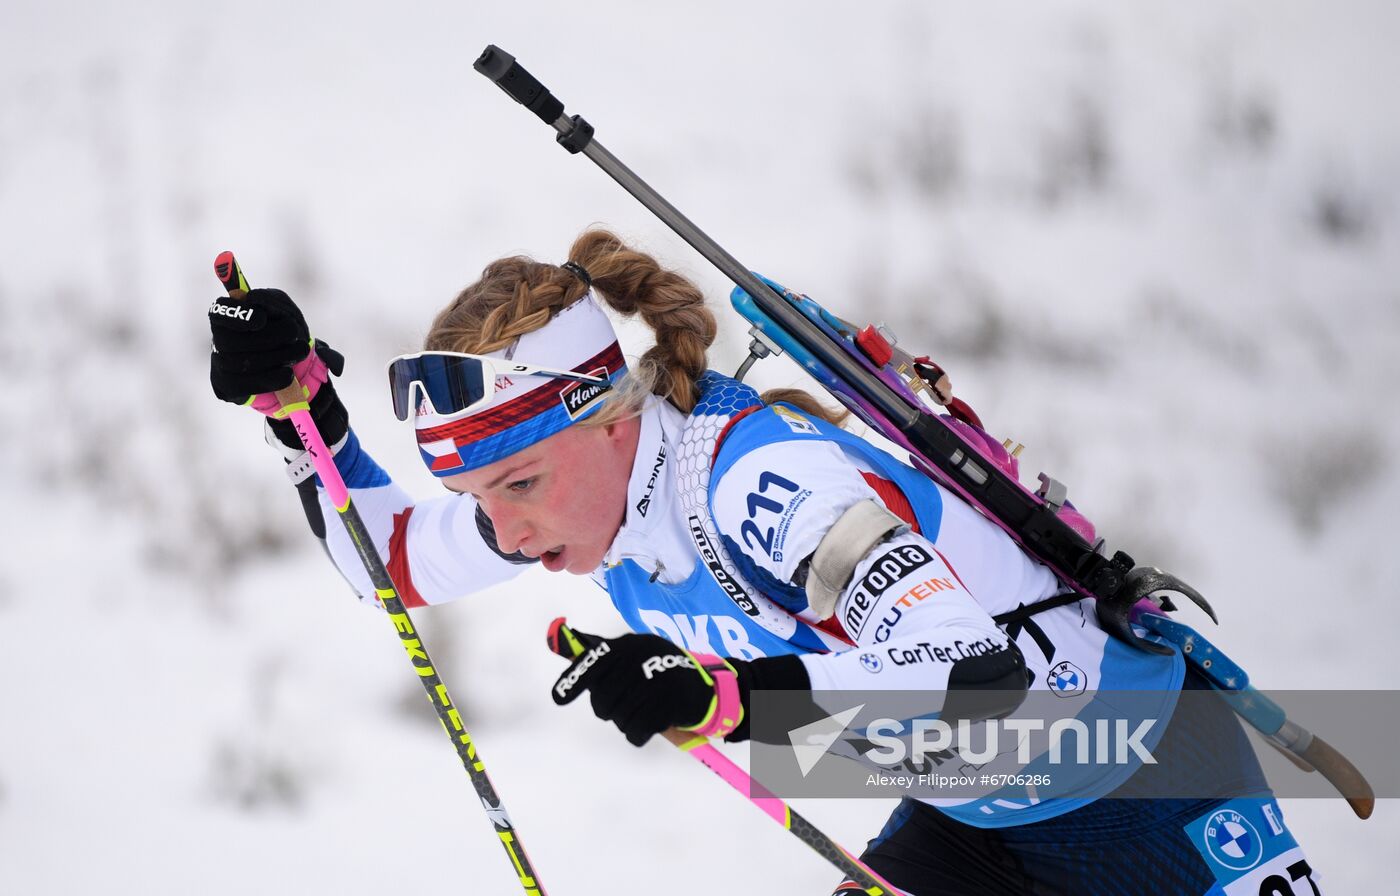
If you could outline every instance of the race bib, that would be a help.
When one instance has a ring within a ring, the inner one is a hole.
[[[1269,798],[1239,798],[1223,803],[1184,826],[1183,830],[1216,876],[1217,884],[1207,896],[1318,896],[1322,893],[1314,873],[1303,852],[1283,822],[1283,817],[1276,801]]]

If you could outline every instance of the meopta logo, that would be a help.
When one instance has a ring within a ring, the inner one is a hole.
[[[1228,809],[1221,809],[1212,815],[1206,823],[1203,832],[1204,843],[1211,857],[1228,869],[1235,871],[1246,871],[1257,865],[1263,855],[1263,842],[1258,830],[1239,812]]]
[[[871,565],[867,572],[848,592],[843,618],[845,629],[854,637],[859,636],[868,620],[868,613],[884,593],[913,570],[932,561],[933,557],[916,544],[897,547],[887,551]],[[885,625],[892,626],[894,622],[887,620]]]
[[[700,555],[716,582],[741,610],[750,616],[759,616],[759,610],[753,601],[722,565],[718,555],[711,544],[698,517],[691,515],[688,520],[690,533]]]
[[[559,700],[565,700],[579,680],[597,661],[610,652],[611,644],[605,641],[596,646],[587,652],[579,663],[562,679],[556,683],[555,694]]]
[[[668,654],[666,655],[649,657],[642,663],[642,670],[645,678],[650,681],[655,675],[671,669],[683,667],[695,669],[695,665],[688,656],[677,654]]]
[[[228,305],[215,301],[208,309],[209,315],[221,316],[247,322],[251,321],[254,309],[252,306],[239,307]]]

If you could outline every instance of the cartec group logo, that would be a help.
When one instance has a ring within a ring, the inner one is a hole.
[[[1223,809],[1210,816],[1203,830],[1204,843],[1211,857],[1225,867],[1234,871],[1246,871],[1258,864],[1263,854],[1263,843],[1258,830],[1238,811]]]

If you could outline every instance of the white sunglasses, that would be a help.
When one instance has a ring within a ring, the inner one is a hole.
[[[446,420],[462,417],[488,404],[496,392],[497,377],[520,376],[544,376],[594,384],[608,384],[607,378],[473,354],[437,351],[426,351],[401,356],[389,362],[387,369],[395,417],[401,421],[411,420],[421,404],[425,404],[432,413]]]

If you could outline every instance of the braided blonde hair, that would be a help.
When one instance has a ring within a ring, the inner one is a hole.
[[[656,343],[641,356],[601,409],[580,423],[599,426],[637,415],[649,393],[660,396],[688,414],[700,398],[696,382],[707,368],[707,352],[715,337],[718,323],[699,289],[682,275],[665,269],[650,255],[629,247],[610,231],[594,228],[582,234],[572,245],[567,259],[588,271],[596,295],[611,309],[624,317],[640,316],[656,335]],[[503,349],[523,335],[544,326],[556,314],[583,297],[589,285],[569,270],[518,255],[495,260],[435,318],[423,345],[425,350],[484,354]],[[786,401],[813,415],[838,424],[847,414],[832,412],[801,390],[785,389],[763,393],[765,402]]]

